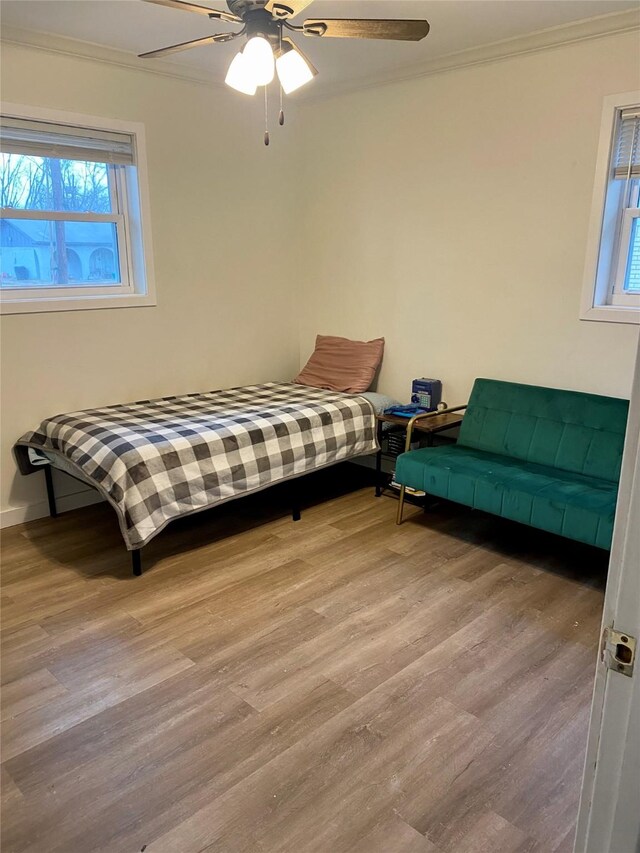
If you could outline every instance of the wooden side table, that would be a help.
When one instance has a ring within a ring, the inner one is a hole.
[[[429,447],[433,446],[435,435],[450,428],[457,426],[462,422],[463,414],[460,410],[466,407],[459,407],[455,410],[441,413],[435,413],[422,419],[416,419],[387,414],[380,414],[376,416],[377,426],[377,438],[379,447],[382,448],[383,428],[384,424],[391,424],[393,428],[397,427],[406,430],[410,427],[412,433],[419,432],[426,436],[426,445]],[[376,498],[382,494],[382,462],[383,452],[381,448],[376,455]]]

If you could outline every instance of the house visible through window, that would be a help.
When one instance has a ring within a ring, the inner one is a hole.
[[[626,322],[640,322],[640,92],[624,96],[612,96],[606,99],[602,130],[585,279],[582,316],[587,319],[611,319]]]
[[[152,304],[148,271],[142,213],[143,202],[139,178],[140,131],[70,124],[16,115],[2,115],[0,129],[0,205],[3,213],[0,228],[0,289],[3,311],[57,310],[67,308]]]

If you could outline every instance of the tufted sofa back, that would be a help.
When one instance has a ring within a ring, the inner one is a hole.
[[[473,448],[614,482],[619,478],[628,409],[628,400],[557,389],[479,378],[475,382],[460,430],[459,444]]]

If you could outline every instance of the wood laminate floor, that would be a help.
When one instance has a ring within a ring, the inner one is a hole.
[[[410,507],[403,527],[394,525],[395,503],[362,488],[319,498],[295,525],[285,514],[284,492],[276,490],[172,525],[144,551],[145,575],[133,579],[112,512],[105,504],[10,529],[4,535],[2,599],[2,761],[3,853],[88,853],[92,851],[190,853],[570,853],[578,801],[607,560],[606,554],[442,502],[426,513]],[[314,493],[327,489],[327,476],[308,485]]]

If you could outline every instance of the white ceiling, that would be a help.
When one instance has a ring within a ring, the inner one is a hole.
[[[355,86],[397,76],[448,54],[591,18],[640,8],[640,0],[317,0],[299,17],[427,18],[431,24],[431,33],[420,43],[298,38],[303,48],[321,73],[313,84],[314,93],[330,91],[333,87]],[[2,0],[0,7],[2,25],[64,36],[135,54],[214,33],[238,29],[232,25],[213,22],[203,16],[165,8],[137,0]],[[223,80],[228,65],[238,48],[236,43],[196,48],[173,56],[169,60],[174,66],[208,72]],[[193,0],[213,8],[227,9],[225,0]],[[139,62],[153,63],[152,59]]]

